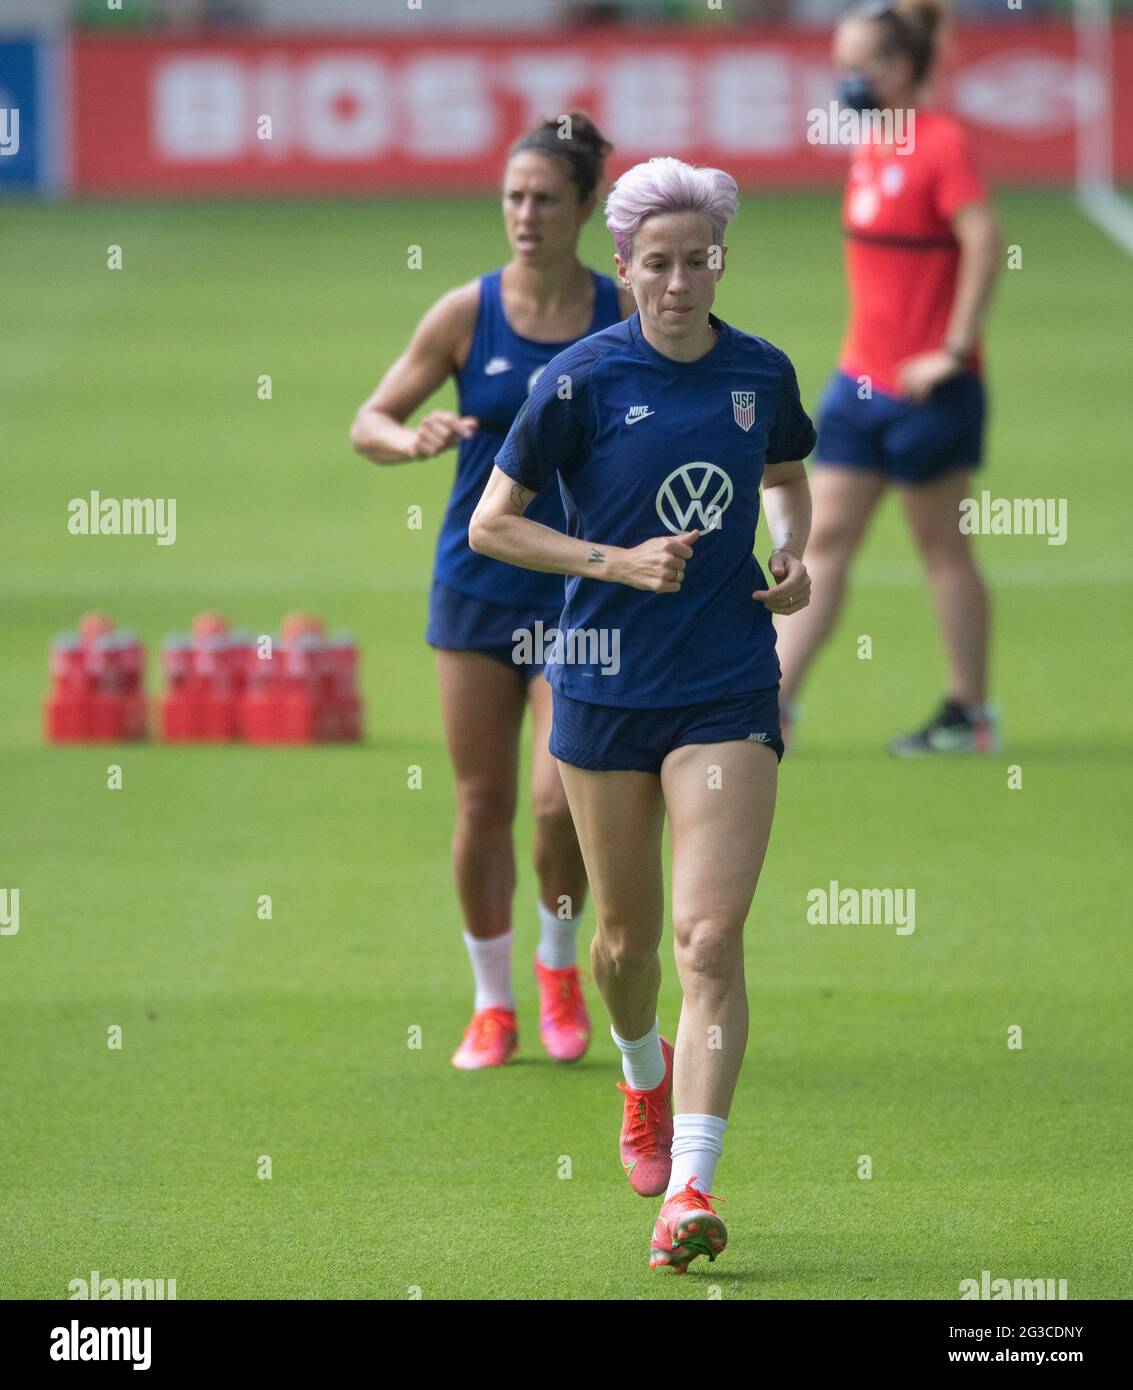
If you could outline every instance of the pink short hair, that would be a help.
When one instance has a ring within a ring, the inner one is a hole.
[[[693,211],[701,213],[709,219],[715,244],[722,244],[727,225],[736,214],[738,206],[738,189],[735,179],[720,169],[694,166],[672,157],[656,156],[629,169],[617,180],[606,201],[606,225],[611,232],[619,255],[628,262],[632,254],[633,237],[643,222],[652,215],[674,212]]]

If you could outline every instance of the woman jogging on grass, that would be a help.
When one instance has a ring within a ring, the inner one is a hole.
[[[804,609],[811,588],[802,557],[809,527],[809,493],[802,461],[815,442],[791,363],[779,349],[721,321],[710,312],[724,263],[723,233],[737,206],[736,183],[724,172],[658,157],[629,170],[616,183],[605,208],[622,282],[633,290],[639,311],[629,320],[584,340],[552,361],[513,425],[470,526],[472,548],[525,569],[570,576],[560,628],[566,636],[560,659],[547,667],[554,694],[552,742],[574,819],[598,915],[591,961],[624,1065],[621,1159],[636,1193],[665,1196],[652,1236],[650,1266],[671,1265],[681,1273],[699,1253],[714,1260],[728,1238],[709,1194],[748,1035],[742,939],[772,822],[779,759],[778,676],[772,616]],[[674,1048],[658,1033],[659,945],[664,914],[661,845],[666,813],[672,841],[672,916],[683,1003]],[[570,535],[562,535],[531,517],[530,504],[557,472],[567,504]],[[752,554],[761,488],[774,549],[768,582]],[[617,650],[617,663],[594,657]]]
[[[357,451],[378,464],[430,459],[455,445],[459,450],[454,485],[438,541],[426,639],[435,649],[444,723],[456,781],[457,819],[453,841],[453,865],[475,986],[474,1015],[452,1062],[464,1070],[503,1064],[515,1053],[518,1037],[511,973],[511,909],[515,883],[513,840],[520,736],[525,708],[531,707],[534,729],[532,792],[541,931],[534,966],[541,994],[540,1030],[543,1044],[555,1060],[575,1061],[589,1045],[589,1023],[575,963],[576,937],[586,889],[585,873],[559,775],[547,748],[551,695],[538,660],[516,664],[517,633],[537,633],[558,623],[563,580],[517,569],[471,552],[467,539],[469,519],[509,429],[542,369],[566,345],[620,320],[633,307],[630,297],[577,259],[578,236],[595,206],[609,145],[584,113],[574,111],[566,120],[546,121],[515,142],[504,173],[501,205],[512,258],[506,266],[444,295],[424,316],[405,350],[358,412],[350,436]],[[452,376],[457,381],[458,411],[431,410],[414,429],[403,423]],[[547,527],[564,526],[561,498],[552,486],[532,506]]]

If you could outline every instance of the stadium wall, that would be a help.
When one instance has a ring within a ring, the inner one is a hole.
[[[492,191],[509,142],[533,119],[583,105],[617,146],[611,174],[652,153],[665,153],[728,168],[746,188],[837,185],[844,173],[844,149],[807,142],[808,112],[829,106],[833,84],[826,34],[784,29],[765,39],[749,30],[664,30],[593,30],[500,39],[475,33],[385,36],[220,34],[186,37],[83,34],[51,44],[0,45],[0,98],[33,103],[29,132],[60,126],[53,143],[68,157],[42,158],[18,180],[4,174],[17,168],[0,156],[0,187],[66,187],[79,196],[353,194]],[[941,101],[973,130],[983,167],[997,183],[1069,182],[1074,178],[1076,122],[1094,115],[1103,94],[1095,75],[1077,65],[1070,24],[1034,22],[957,26],[940,87]],[[1114,31],[1115,167],[1118,178],[1133,178],[1133,24],[1122,22]],[[27,85],[28,61],[39,84]]]

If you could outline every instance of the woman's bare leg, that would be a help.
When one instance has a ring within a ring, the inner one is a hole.
[[[586,871],[557,762],[548,749],[552,718],[552,691],[544,677],[539,675],[528,682],[527,699],[532,711],[533,731],[532,776],[532,806],[535,826],[534,865],[539,880],[541,901],[547,909],[560,915],[560,899],[566,898],[569,903],[566,915],[576,917],[583,911],[586,891]]]
[[[782,670],[781,693],[787,699],[796,699],[814,658],[833,629],[841,609],[849,567],[886,485],[883,473],[818,464],[810,474],[813,513],[812,530],[804,559],[812,581],[811,600],[805,609],[777,622],[777,649]]]
[[[558,763],[594,899],[597,922],[590,955],[595,982],[606,1003],[614,1029],[625,1040],[643,1038],[654,1026],[660,979],[658,948],[663,928],[663,880],[661,854],[664,807],[659,776],[647,772],[588,772],[562,762]]]
[[[960,531],[960,500],[970,496],[971,476],[966,470],[955,470],[929,483],[902,488],[903,503],[908,521],[925,564],[948,659],[950,698],[967,706],[981,706],[986,702],[989,631],[989,606],[987,593],[973,554],[969,536]]]
[[[774,751],[758,743],[733,742],[679,747],[666,757],[661,774],[672,845],[672,896],[676,962],[684,997],[676,1044],[673,1111],[727,1118],[747,1042],[748,1013],[743,954],[743,932],[768,844],[775,803],[778,766]]]
[[[455,779],[457,814],[452,843],[452,860],[457,889],[468,934],[479,940],[505,935],[510,929],[515,873],[512,827],[516,809],[518,748],[525,703],[524,679],[520,670],[509,670],[502,662],[478,652],[442,650],[436,651],[443,720]]]

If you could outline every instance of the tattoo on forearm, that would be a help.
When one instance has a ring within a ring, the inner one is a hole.
[[[588,564],[596,564],[603,563],[606,558],[605,553],[593,546],[588,559]]]
[[[510,498],[511,506],[517,514],[522,514],[525,506],[524,495],[525,490],[519,483],[513,483],[510,493]]]

